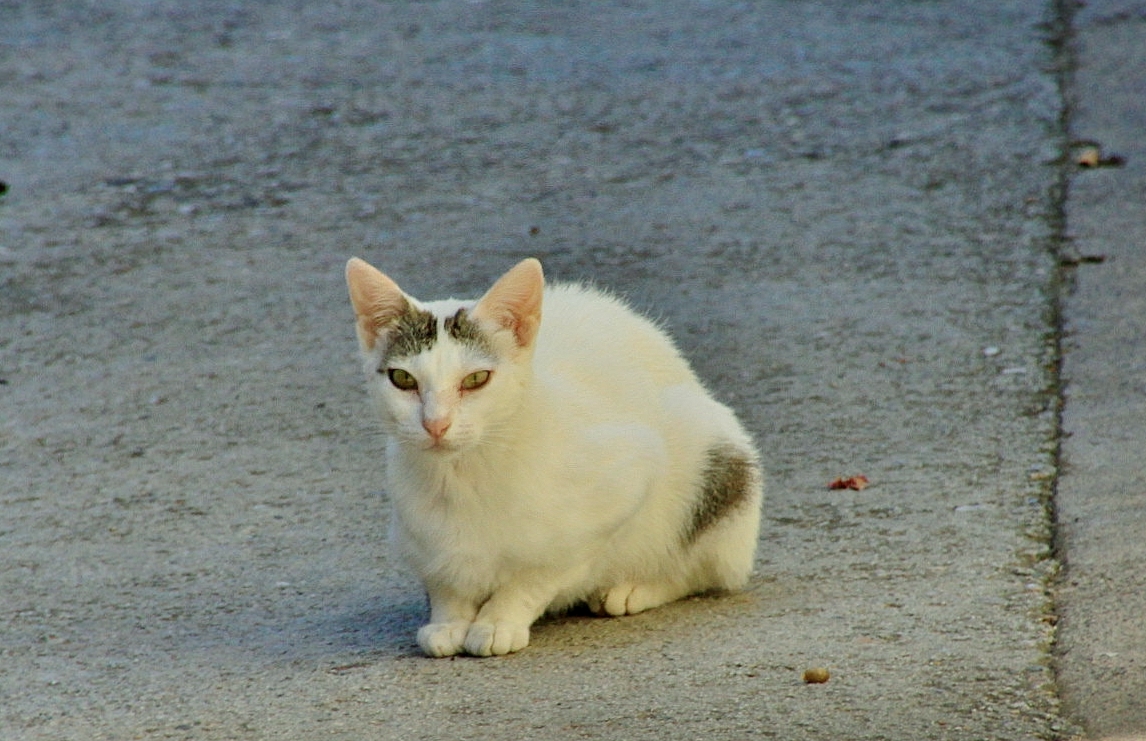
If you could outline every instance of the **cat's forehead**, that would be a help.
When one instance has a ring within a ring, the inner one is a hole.
[[[385,355],[386,359],[417,356],[448,344],[458,344],[470,350],[491,356],[495,355],[489,336],[469,315],[473,302],[448,299],[432,302],[408,302],[406,311],[397,318],[390,329]]]

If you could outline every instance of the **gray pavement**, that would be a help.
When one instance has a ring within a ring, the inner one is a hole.
[[[1146,150],[1142,134],[1146,129],[1146,4],[1091,2],[1077,16],[1075,46],[1079,64],[1070,85],[1071,129],[1075,152],[1097,145],[1105,158],[1123,158],[1123,165],[1074,171],[1067,205],[1068,257],[1083,260],[1069,276],[1065,326],[1063,475],[1058,486],[1059,546],[1066,563],[1058,596],[1060,689],[1066,710],[1093,738],[1146,737],[1146,579],[1141,568],[1146,559],[1146,346]]]
[[[1095,622],[1098,602],[1133,586],[1131,551],[1104,551],[1105,527],[1124,527],[1130,549],[1136,499],[1100,496],[1142,485],[1131,456],[1120,481],[1089,474],[1114,468],[1100,455],[1133,455],[1133,416],[1107,427],[1102,413],[1140,402],[1141,361],[1127,348],[1117,358],[1135,376],[1103,375],[1109,312],[1134,328],[1136,242],[1104,242],[1100,202],[1141,230],[1139,149],[1100,125],[1101,103],[1068,107],[1060,74],[1078,49],[1117,33],[1129,50],[1144,13],[1086,11],[1081,45],[1065,45],[1060,4],[1019,2],[876,3],[818,2],[515,3],[475,0],[382,3],[72,2],[0,4],[0,176],[11,188],[0,200],[0,731],[3,739],[530,739],[534,738],[1043,739],[1146,731],[1101,671],[1107,661],[1133,674],[1134,620]],[[423,297],[476,294],[522,255],[541,257],[551,278],[588,279],[620,291],[665,322],[719,396],[735,406],[759,440],[769,479],[756,575],[743,595],[692,599],[617,621],[574,615],[540,624],[527,651],[498,660],[425,660],[412,640],[427,611],[417,584],[387,553],[379,439],[365,406],[340,267],[351,253],[367,258]],[[1126,166],[1072,174],[1064,113],[1079,113],[1071,135],[1107,138],[1129,156]],[[865,491],[829,491],[828,480],[853,473],[870,477]],[[1075,247],[1116,259],[1061,268]],[[830,667],[828,684],[803,684],[807,666]],[[1123,303],[1101,290],[1116,275]],[[1064,278],[1077,279],[1079,291],[1063,300]]]

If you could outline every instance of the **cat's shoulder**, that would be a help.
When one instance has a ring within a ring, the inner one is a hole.
[[[637,310],[626,300],[614,293],[587,283],[556,283],[546,286],[542,308],[541,335],[548,345],[560,345],[559,352],[608,352],[629,355],[635,353],[652,353],[666,356],[679,354],[675,344],[660,322]]]
[[[543,304],[543,312],[548,316],[558,315],[564,313],[583,317],[587,314],[601,318],[625,316],[644,321],[649,320],[632,307],[625,299],[610,291],[585,282],[558,282],[549,284],[545,288]]]

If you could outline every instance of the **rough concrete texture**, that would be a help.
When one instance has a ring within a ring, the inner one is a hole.
[[[918,3],[665,0],[615,3],[470,1],[297,3],[63,1],[0,3],[0,158],[10,190],[0,201],[0,476],[0,728],[5,739],[399,739],[535,738],[1032,739],[1065,736],[1051,664],[1051,506],[1058,452],[1057,258],[1065,148],[1053,6],[1020,1]],[[418,586],[387,554],[379,440],[364,404],[341,268],[349,254],[365,256],[423,297],[475,294],[522,255],[540,256],[552,278],[589,279],[618,290],[664,321],[719,395],[737,408],[759,439],[770,478],[757,574],[744,595],[686,600],[630,619],[573,616],[540,624],[527,651],[500,660],[427,660],[412,643],[426,610]],[[866,491],[829,491],[835,475],[869,476]],[[829,666],[828,684],[804,685],[803,668]]]
[[[1065,346],[1064,473],[1058,487],[1059,545],[1067,560],[1059,596],[1061,612],[1060,674],[1066,709],[1093,738],[1146,738],[1146,577],[1146,466],[1146,350],[1146,168],[1146,5],[1121,2],[1091,2],[1077,15],[1075,44],[1079,67],[1073,75],[1071,133],[1076,140],[1075,153],[1096,145],[1112,165],[1077,171],[1071,179],[1067,218],[1073,258],[1082,258],[1065,305],[1068,335]]]

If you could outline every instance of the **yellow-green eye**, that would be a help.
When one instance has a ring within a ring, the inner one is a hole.
[[[387,369],[387,374],[392,384],[397,388],[404,391],[418,390],[418,381],[408,372],[404,370],[396,368]]]
[[[464,378],[461,384],[462,390],[471,391],[482,387],[490,380],[491,372],[487,370],[482,370],[470,374]]]

